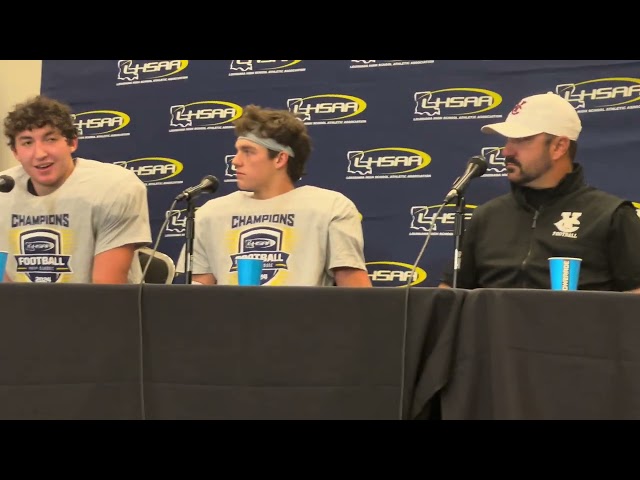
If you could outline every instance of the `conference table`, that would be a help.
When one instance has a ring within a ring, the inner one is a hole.
[[[456,337],[456,351],[447,386],[440,393],[443,419],[538,419],[561,420],[602,419],[640,419],[640,295],[620,292],[480,289],[471,291],[465,297]]]
[[[11,284],[0,284],[0,298],[4,307],[0,323],[0,419],[303,419],[322,420],[640,418],[640,326],[640,296],[630,294],[599,292],[556,292],[537,290],[474,290],[425,288],[255,287],[142,284],[132,285]]]
[[[0,284],[0,299],[5,307],[0,324],[0,418],[63,419],[402,419],[428,415],[430,398],[446,383],[455,330],[464,291],[452,290],[379,288],[365,289],[329,287],[255,287],[146,284],[142,285]]]

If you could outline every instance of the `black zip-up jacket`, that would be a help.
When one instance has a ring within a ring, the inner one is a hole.
[[[550,288],[548,257],[561,256],[582,258],[578,290],[625,291],[640,287],[640,219],[631,203],[585,184],[582,167],[574,163],[574,170],[564,178],[558,186],[545,192],[544,199],[537,209],[527,202],[527,189],[512,184],[511,193],[500,196],[478,207],[469,221],[463,235],[461,263],[456,287],[461,288]],[[450,275],[445,275],[444,283],[452,284]]]

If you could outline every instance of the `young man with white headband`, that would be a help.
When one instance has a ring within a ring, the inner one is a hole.
[[[207,202],[196,212],[192,275],[192,283],[208,284],[237,285],[237,259],[242,256],[258,255],[264,262],[261,285],[274,286],[324,286],[371,287],[363,254],[364,243],[360,215],[353,202],[341,193],[312,186],[294,187],[303,174],[305,165],[311,151],[311,140],[304,123],[288,110],[276,110],[249,105],[235,123],[236,143],[236,155],[232,162],[235,167],[239,191]]]
[[[580,118],[572,105],[559,95],[550,92],[524,98],[513,109],[504,122],[482,126],[481,132],[506,136],[503,154],[512,192],[496,198],[478,207],[469,221],[463,237],[462,253],[457,288],[550,288],[548,258],[555,256],[582,257],[578,290],[630,291],[640,293],[640,220],[632,203],[585,184],[582,166],[574,161],[577,149],[577,141],[582,128]],[[451,286],[451,273],[443,275],[441,286]]]

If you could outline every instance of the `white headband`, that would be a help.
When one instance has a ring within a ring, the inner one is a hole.
[[[260,137],[251,132],[249,132],[244,135],[237,137],[240,139],[245,139],[263,146],[271,150],[279,152],[282,151],[288,154],[289,156],[294,157],[294,153],[291,147],[283,145],[271,138],[266,138]]]

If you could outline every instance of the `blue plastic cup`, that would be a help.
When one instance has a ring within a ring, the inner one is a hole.
[[[564,257],[549,257],[549,262],[551,286],[551,290],[561,290],[566,291],[578,289],[578,282],[582,258]]]
[[[263,267],[263,260],[252,258],[237,259],[238,271],[238,285],[245,286],[259,286]]]
[[[4,251],[0,251],[0,282],[1,284],[4,280],[4,276],[8,257],[8,252]]]

